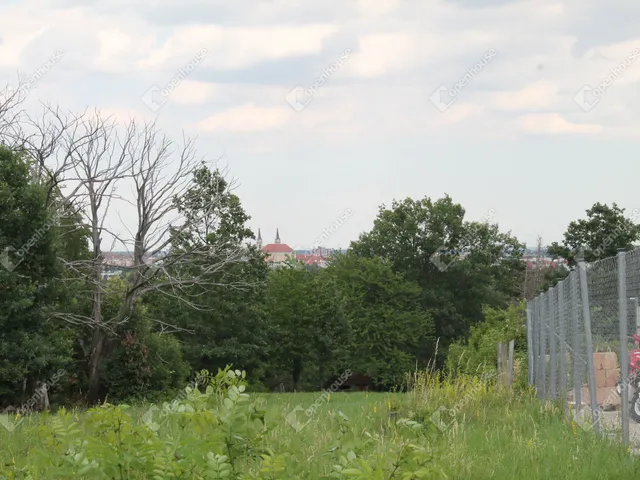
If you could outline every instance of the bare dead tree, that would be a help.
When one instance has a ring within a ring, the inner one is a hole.
[[[121,132],[111,120],[102,118],[98,112],[93,118],[79,117],[76,128],[69,131],[75,136],[67,141],[74,149],[68,149],[74,174],[64,178],[74,184],[72,197],[80,206],[91,237],[92,251],[91,260],[68,261],[67,266],[81,276],[92,299],[91,315],[61,312],[56,315],[68,322],[92,329],[92,342],[89,354],[89,400],[98,401],[101,365],[106,355],[109,336],[128,322],[140,297],[151,292],[169,296],[195,309],[204,308],[199,300],[212,289],[218,287],[242,288],[250,286],[241,280],[219,278],[227,266],[244,260],[246,252],[244,245],[221,241],[211,243],[207,234],[215,229],[224,210],[224,199],[233,183],[212,187],[214,194],[203,198],[199,216],[183,215],[177,207],[179,200],[191,188],[194,169],[202,163],[196,153],[193,139],[184,139],[179,146],[158,130],[154,121],[140,126],[134,121],[129,121]],[[103,241],[107,236],[122,244],[132,255],[132,274],[124,292],[121,306],[115,315],[105,319],[103,305],[107,284],[103,279],[104,261]],[[114,209],[114,201],[130,203],[136,214],[136,225],[127,235],[105,223],[107,212]],[[175,240],[189,235],[196,240],[180,242],[180,248],[175,248]],[[130,184],[133,190],[131,199],[124,194],[124,187]],[[162,323],[161,332],[179,328]]]
[[[147,292],[153,291],[171,296],[193,308],[201,307],[195,298],[201,294],[192,294],[189,287],[196,285],[201,288],[221,286],[219,282],[212,280],[214,274],[222,270],[228,265],[242,260],[246,252],[242,245],[230,245],[224,242],[212,243],[207,241],[208,235],[219,225],[223,199],[233,187],[233,181],[221,188],[216,184],[212,189],[213,195],[202,199],[201,214],[194,216],[179,215],[175,200],[182,198],[192,184],[193,171],[202,163],[197,156],[193,139],[184,138],[181,147],[159,133],[154,122],[143,127],[138,142],[131,144],[132,169],[131,174],[134,181],[138,222],[133,251],[135,269],[132,289],[128,296],[132,300]],[[189,232],[194,240],[183,244],[181,249],[171,249],[173,240],[184,236]],[[245,287],[241,282],[230,282],[223,285],[230,287]],[[158,262],[146,261],[158,257],[162,258]]]
[[[106,332],[111,326],[103,319],[104,284],[103,279],[103,243],[107,213],[115,194],[117,183],[126,177],[130,165],[127,154],[128,144],[132,139],[131,131],[126,131],[122,139],[118,136],[115,122],[96,111],[94,115],[77,117],[73,128],[66,131],[66,150],[71,168],[61,171],[71,173],[64,176],[64,180],[72,183],[72,191],[66,197],[77,204],[89,230],[92,251],[90,260],[74,260],[66,261],[67,266],[84,280],[92,300],[91,315],[87,316],[75,313],[60,312],[56,315],[68,322],[89,327],[92,331],[92,343],[89,358],[89,391],[98,392],[98,373],[106,344]]]
[[[92,125],[93,129],[87,128],[91,123],[83,123],[86,113],[74,114],[70,112],[64,112],[58,107],[54,107],[49,104],[42,103],[42,113],[36,116],[24,112],[19,122],[6,136],[11,142],[11,148],[21,152],[28,157],[33,165],[33,182],[46,185],[48,189],[47,202],[48,206],[55,202],[60,191],[61,182],[70,178],[69,173],[73,173],[78,151],[99,134],[100,125],[96,122]],[[64,200],[62,205],[57,205],[57,209],[66,207]],[[72,191],[68,194],[71,198],[76,193]],[[79,183],[76,188],[81,188]]]
[[[7,85],[4,89],[0,89],[0,144],[10,147],[13,145],[11,139],[14,133],[19,126],[21,117],[25,111],[21,109],[21,105],[26,96],[22,88],[21,77],[18,75],[18,84],[17,88]]]

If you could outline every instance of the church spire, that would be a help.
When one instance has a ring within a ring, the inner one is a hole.
[[[257,244],[258,248],[262,248],[262,240],[260,228],[258,229]]]
[[[276,244],[280,244],[281,242],[279,234],[279,229],[277,229],[275,241]]]

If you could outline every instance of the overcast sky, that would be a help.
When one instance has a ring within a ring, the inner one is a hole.
[[[124,120],[130,117],[154,119],[173,136],[198,135],[199,152],[211,159],[223,157],[222,163],[239,182],[238,192],[255,231],[260,226],[265,242],[272,242],[277,226],[283,242],[295,247],[308,247],[349,208],[352,214],[324,245],[341,248],[371,228],[379,206],[409,196],[438,198],[447,193],[466,208],[468,220],[480,220],[495,209],[492,220],[532,246],[539,233],[547,244],[560,239],[569,222],[582,216],[594,202],[617,203],[629,212],[639,207],[640,84],[640,4],[635,0],[504,1],[498,0],[107,0],[0,0],[0,73],[7,83],[15,82],[17,70],[28,78],[47,61],[51,67],[30,89],[27,106],[44,99],[75,111],[95,106]],[[159,92],[185,68],[191,72],[170,92]],[[289,92],[298,85],[304,89],[315,84],[317,89]]]

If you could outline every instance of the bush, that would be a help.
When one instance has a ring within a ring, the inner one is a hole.
[[[458,342],[451,345],[447,359],[447,370],[452,373],[459,373],[474,374],[480,372],[494,372],[497,368],[497,346],[499,342],[506,343],[514,339],[515,343],[514,358],[526,364],[527,341],[526,336],[525,304],[522,302],[516,305],[512,305],[506,309],[500,310],[488,307],[483,308],[484,322],[472,327],[469,339],[465,342]]]
[[[62,410],[36,432],[46,441],[46,448],[32,450],[28,465],[0,467],[0,472],[10,478],[59,478],[128,479],[205,478],[209,479],[234,478],[231,473],[240,467],[261,463],[262,437],[265,431],[263,414],[245,392],[245,373],[227,368],[214,376],[207,374],[199,376],[207,384],[205,392],[187,386],[183,400],[164,404],[162,409],[152,408],[139,421],[126,405],[115,406],[108,404],[90,410],[80,422],[78,416]]]
[[[179,341],[172,336],[149,331],[148,328],[138,328],[137,332],[126,332],[124,336],[109,357],[106,363],[103,381],[111,399],[122,401],[167,399],[186,384],[189,372],[189,365],[183,360],[181,347]]]

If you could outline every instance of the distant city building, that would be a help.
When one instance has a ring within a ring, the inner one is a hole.
[[[289,260],[296,260],[301,262],[306,265],[311,266],[326,267],[331,257],[332,253],[330,249],[320,247],[312,250],[295,250],[288,245],[281,242],[278,228],[276,231],[276,237],[274,242],[263,246],[263,241],[260,228],[258,234],[256,241],[258,247],[263,253],[267,254],[266,260],[274,269]]]
[[[133,266],[133,258],[132,254],[128,253],[116,252],[108,252],[103,254],[103,264],[109,266],[125,267],[129,267],[129,268]]]
[[[295,258],[295,251],[288,245],[282,243],[279,234],[279,230],[277,228],[275,242],[262,246],[262,239],[260,229],[258,230],[257,244],[261,251],[267,254],[266,261],[274,267],[276,267],[290,259]]]
[[[328,264],[332,257],[332,250],[325,248],[319,247],[312,250],[304,250],[296,251],[296,259],[300,261],[306,265],[313,265],[324,268],[328,266]]]
[[[523,259],[526,263],[528,269],[533,269],[542,267],[561,268],[568,268],[568,261],[565,259],[556,259],[549,257],[544,256],[540,256],[528,254],[523,257]]]
[[[103,265],[110,267],[119,267],[132,268],[134,264],[133,254],[126,252],[105,252],[103,255]],[[164,256],[164,252],[153,256],[144,256],[142,261],[146,264],[156,262]]]
[[[296,253],[296,260],[300,261],[306,265],[312,265],[325,268],[324,267],[328,266],[328,262],[329,258],[323,255],[319,252],[313,252],[315,253],[307,254],[304,253],[300,254]]]

